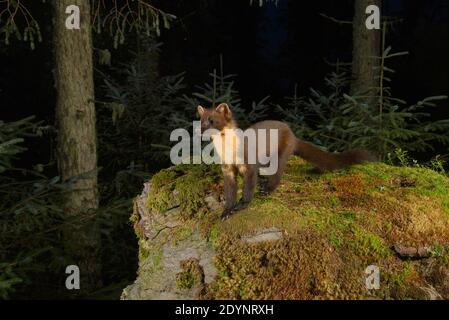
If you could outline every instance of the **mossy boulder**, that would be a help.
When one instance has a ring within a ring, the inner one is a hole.
[[[135,208],[132,218],[139,241],[139,270],[136,282],[124,290],[122,299],[417,299],[449,299],[449,178],[426,168],[395,167],[380,163],[360,165],[338,172],[319,174],[299,158],[291,158],[278,190],[268,196],[258,193],[247,209],[238,212],[222,223],[219,217],[223,206],[221,173],[219,166],[181,165],[164,170],[155,175],[135,202]],[[380,288],[368,290],[366,283],[368,266],[376,266],[380,272]]]

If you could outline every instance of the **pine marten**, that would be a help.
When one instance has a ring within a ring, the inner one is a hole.
[[[275,174],[267,176],[267,182],[264,188],[264,192],[269,193],[274,191],[279,184],[288,160],[291,155],[297,155],[309,162],[319,171],[330,171],[365,162],[377,161],[375,157],[366,150],[352,150],[337,154],[324,151],[313,145],[297,138],[287,124],[279,121],[261,121],[249,127],[257,133],[259,129],[265,129],[267,133],[272,129],[277,129],[277,150],[270,150],[270,138],[266,139],[267,143],[266,150],[268,155],[277,151],[278,168]],[[248,157],[248,147],[244,143],[244,151],[245,159],[243,163],[221,163],[224,180],[225,206],[221,219],[226,219],[234,212],[246,208],[253,197],[257,183],[258,171],[262,166],[258,160],[256,163],[247,161]],[[215,147],[217,139],[221,139],[221,147],[237,148],[234,142],[232,146],[225,145],[225,134],[231,134],[237,127],[230,108],[225,102],[214,108],[208,109],[198,105],[198,112],[201,118],[201,131],[203,132],[209,129],[215,129],[220,133],[212,137]],[[243,195],[240,201],[236,204],[237,188],[236,180],[237,174],[242,175],[244,180]],[[216,150],[219,156],[224,157],[220,150]],[[255,139],[260,139],[259,133]],[[256,150],[249,151],[258,152]]]

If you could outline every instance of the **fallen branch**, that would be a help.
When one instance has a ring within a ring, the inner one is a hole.
[[[431,252],[430,248],[426,247],[408,247],[401,245],[397,244],[393,246],[394,251],[401,257],[404,258],[427,258],[431,256]]]

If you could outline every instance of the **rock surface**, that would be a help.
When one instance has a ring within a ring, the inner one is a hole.
[[[258,193],[248,208],[237,213],[224,222],[218,219],[223,206],[221,172],[217,166],[182,165],[164,170],[155,175],[136,199],[132,219],[139,242],[139,268],[136,282],[124,289],[121,299],[449,299],[449,178],[430,170],[421,168],[394,167],[383,164],[362,165],[334,173],[316,174],[300,159],[292,158],[277,192],[268,196]],[[367,266],[376,265],[382,274],[379,290],[370,290],[366,288]]]
[[[282,231],[276,228],[269,228],[257,232],[255,235],[249,236],[243,236],[242,240],[248,243],[255,243],[268,241],[276,241],[282,239]]]

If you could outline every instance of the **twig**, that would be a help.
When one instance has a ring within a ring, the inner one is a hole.
[[[333,17],[327,15],[323,13],[320,13],[319,15],[324,18],[341,25],[352,25],[353,23],[352,21],[340,20]]]

